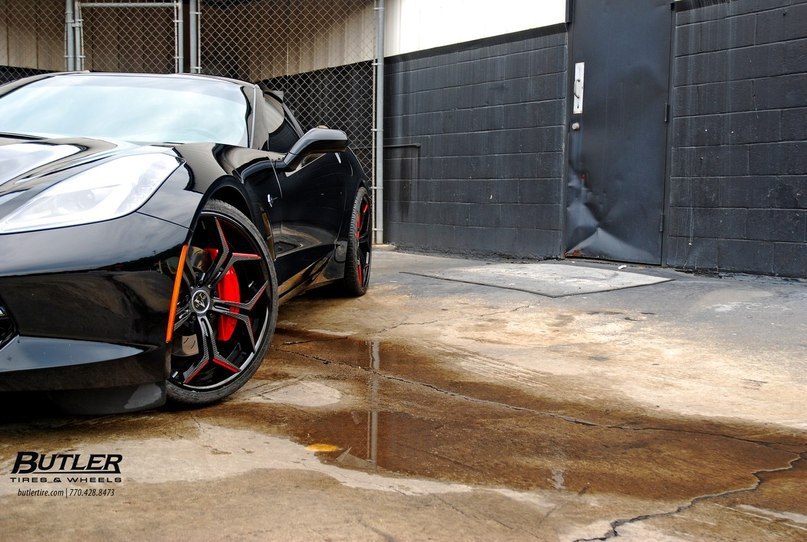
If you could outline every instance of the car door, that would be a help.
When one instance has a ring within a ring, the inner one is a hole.
[[[272,176],[265,174],[251,181],[252,187],[262,202],[272,225],[276,251],[278,279],[281,284],[295,277],[304,280],[305,274],[320,264],[324,264],[332,253],[341,226],[345,205],[345,183],[351,172],[349,163],[336,152],[309,156],[293,169],[282,171],[272,171]],[[271,94],[266,94],[261,105],[265,110],[262,115],[268,136],[262,148],[275,158],[283,157],[301,136],[299,128],[288,110]]]

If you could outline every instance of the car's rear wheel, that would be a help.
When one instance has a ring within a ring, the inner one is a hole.
[[[337,285],[338,292],[343,295],[357,297],[364,295],[368,289],[370,274],[372,250],[372,203],[369,195],[365,187],[359,187],[354,200],[349,231],[344,278]]]
[[[172,348],[170,374],[167,384],[168,398],[174,402],[191,405],[202,405],[219,401],[236,391],[252,376],[261,364],[271,341],[277,318],[277,284],[274,267],[262,236],[248,218],[234,207],[220,201],[210,200],[202,211],[187,251],[176,311]]]

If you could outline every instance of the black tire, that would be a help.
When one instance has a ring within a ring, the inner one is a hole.
[[[345,296],[354,297],[360,297],[366,293],[369,283],[372,254],[372,202],[368,193],[364,187],[360,187],[355,195],[348,234],[348,240],[344,278],[335,286],[338,293]]]
[[[203,208],[188,248],[177,305],[167,392],[170,401],[186,405],[206,405],[222,400],[244,385],[260,366],[270,344],[277,320],[277,281],[274,267],[262,236],[248,218],[232,205],[212,199]]]

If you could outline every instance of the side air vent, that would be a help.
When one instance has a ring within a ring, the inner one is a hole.
[[[0,347],[4,346],[14,335],[14,326],[10,316],[6,308],[0,303]]]

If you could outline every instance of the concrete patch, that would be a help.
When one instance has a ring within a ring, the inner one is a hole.
[[[296,382],[280,387],[275,386],[267,389],[253,385],[242,394],[242,400],[247,402],[274,403],[303,407],[315,408],[328,406],[340,403],[343,394],[337,389],[315,382]]]
[[[409,274],[439,279],[521,291],[553,298],[592,293],[603,292],[667,282],[672,279],[651,276],[616,270],[563,264],[538,263],[534,264],[491,264],[482,266],[454,268],[438,272],[426,273],[404,272]]]
[[[199,431],[195,438],[178,440],[157,438],[140,441],[122,440],[115,449],[125,449],[129,464],[127,470],[127,481],[143,483],[220,479],[259,469],[288,470],[302,470],[324,474],[349,487],[411,495],[422,495],[438,493],[471,492],[472,488],[465,484],[450,483],[380,475],[343,469],[323,463],[317,459],[316,453],[286,439],[265,435],[258,432],[222,427],[202,422],[197,425]],[[201,454],[205,461],[188,462],[187,457],[197,457]],[[157,463],[153,458],[162,458]]]

